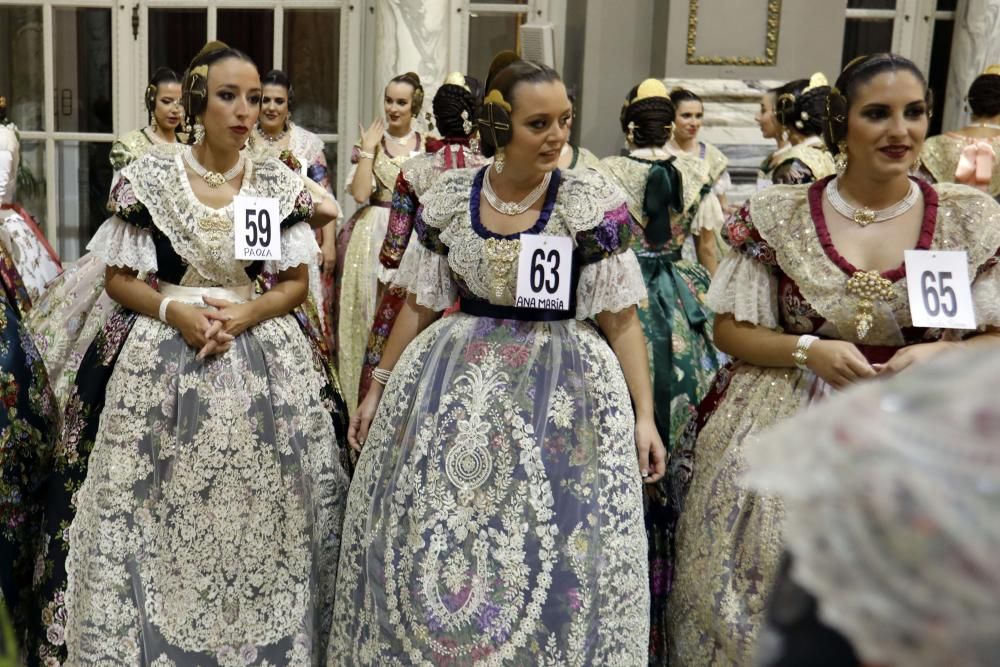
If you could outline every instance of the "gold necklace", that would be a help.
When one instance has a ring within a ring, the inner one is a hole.
[[[504,239],[491,237],[485,240],[484,253],[487,263],[489,283],[496,299],[501,299],[506,291],[509,277],[514,264],[520,253],[520,239]]]

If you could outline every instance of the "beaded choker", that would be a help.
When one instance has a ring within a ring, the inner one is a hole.
[[[520,215],[529,209],[542,195],[548,187],[551,177],[551,172],[547,172],[539,184],[523,199],[519,202],[508,202],[501,199],[494,191],[490,179],[490,173],[488,169],[484,175],[482,191],[490,206],[500,213],[509,216]]]
[[[188,166],[212,188],[218,188],[236,177],[243,171],[245,164],[245,158],[241,153],[235,165],[224,173],[221,173],[209,170],[200,164],[190,148],[183,152],[183,157]]]
[[[880,223],[901,216],[916,204],[920,196],[920,189],[914,181],[910,179],[910,189],[906,196],[897,203],[885,208],[876,210],[863,206],[855,207],[848,203],[840,193],[838,185],[838,178],[834,177],[825,188],[825,194],[831,205],[838,213],[863,227],[873,223]]]

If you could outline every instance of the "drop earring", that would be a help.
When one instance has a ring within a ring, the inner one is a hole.
[[[494,160],[494,168],[498,174],[502,173],[504,166],[504,150],[502,147],[497,149]]]
[[[834,159],[835,169],[838,177],[842,177],[846,171],[848,164],[847,148],[846,141],[842,140],[837,143],[838,152]]]

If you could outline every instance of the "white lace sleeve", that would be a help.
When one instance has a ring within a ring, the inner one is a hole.
[[[316,262],[320,250],[315,238],[314,232],[306,222],[298,222],[286,228],[281,231],[281,259],[264,262],[264,271],[270,273],[277,273],[302,264],[312,264]]]
[[[728,171],[723,171],[719,178],[716,181],[712,188],[712,193],[716,195],[725,195],[732,187],[732,182]]]
[[[379,281],[384,284],[397,284],[396,278],[399,268],[386,268],[380,261],[376,268],[376,274]]]
[[[730,313],[738,320],[769,328],[778,327],[778,312],[777,279],[768,267],[756,260],[738,252],[733,252],[726,256],[719,265],[706,297],[706,305],[716,313]]]
[[[457,289],[450,272],[447,257],[428,249],[421,243],[415,240],[408,245],[394,279],[395,284],[415,295],[418,304],[436,311],[443,311],[453,305],[457,297]]]
[[[580,279],[577,289],[577,299],[576,318],[580,320],[588,319],[602,312],[618,312],[630,306],[642,304],[648,298],[641,270],[633,250],[629,249],[583,267],[580,273]]]
[[[977,323],[982,326],[1000,327],[1000,262],[988,269],[974,280],[972,286],[972,294]]]
[[[112,216],[103,223],[86,248],[107,265],[133,269],[141,273],[155,272],[158,268],[155,244],[150,231],[129,223],[116,216]]]
[[[698,234],[703,230],[714,232],[721,230],[725,221],[725,216],[718,197],[714,194],[708,193],[700,201],[692,222],[691,231],[694,234]]]

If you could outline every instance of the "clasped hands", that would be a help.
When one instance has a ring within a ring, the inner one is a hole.
[[[211,355],[220,355],[228,351],[236,337],[257,323],[252,302],[236,303],[223,299],[206,296],[202,300],[209,308],[199,308],[189,304],[174,302],[168,312],[168,318],[180,332],[187,343],[192,347],[198,349],[197,359],[202,360]]]

